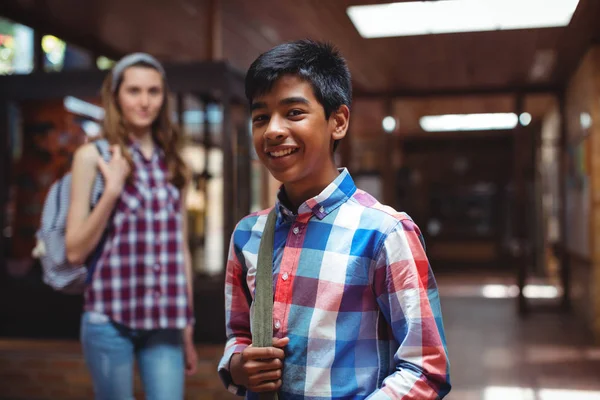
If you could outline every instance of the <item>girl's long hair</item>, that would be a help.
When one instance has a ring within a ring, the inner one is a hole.
[[[179,131],[172,123],[170,117],[169,94],[167,82],[163,76],[163,103],[158,115],[151,128],[152,136],[156,144],[164,153],[169,179],[172,184],[181,190],[187,183],[190,173],[181,155],[181,151],[183,144],[183,139]],[[134,171],[133,160],[127,148],[127,142],[129,137],[117,99],[117,95],[120,89],[123,73],[113,93],[112,89],[112,74],[109,73],[103,83],[101,96],[105,113],[103,124],[103,137],[112,145],[120,145],[123,156],[127,159],[132,171]],[[130,66],[140,66],[155,69],[152,65],[142,62]]]

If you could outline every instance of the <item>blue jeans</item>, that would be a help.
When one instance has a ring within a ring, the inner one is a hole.
[[[86,311],[82,316],[81,329],[81,338],[85,360],[92,378],[96,400],[134,400],[133,375],[134,359],[137,360],[139,372],[147,400],[176,400],[184,398],[184,357],[181,330],[173,329],[141,330],[131,329],[111,321],[104,315]]]

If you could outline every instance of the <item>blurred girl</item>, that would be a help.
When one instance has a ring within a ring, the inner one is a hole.
[[[180,155],[180,136],[171,124],[168,103],[168,89],[164,69],[156,59],[144,53],[127,55],[118,62],[104,81],[102,95],[105,112],[103,139],[111,146],[112,156],[109,162],[102,159],[93,143],[82,146],[75,154],[72,171],[72,189],[66,236],[67,258],[74,264],[83,264],[98,247],[99,256],[85,292],[84,309],[81,325],[81,337],[85,359],[92,377],[96,399],[133,399],[133,364],[137,362],[146,397],[150,399],[183,399],[185,374],[195,373],[197,358],[193,343],[193,309],[191,262],[186,233],[185,190],[189,173]],[[98,203],[90,210],[90,200],[94,178],[98,171],[104,176],[104,191]]]

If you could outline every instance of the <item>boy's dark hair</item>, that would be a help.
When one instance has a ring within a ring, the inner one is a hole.
[[[350,72],[345,60],[332,44],[305,39],[279,45],[260,55],[252,64],[247,73],[245,81],[245,91],[247,99],[251,104],[255,97],[268,93],[279,78],[289,74],[298,76],[308,82],[312,86],[315,97],[323,107],[326,120],[343,105],[351,107],[352,92]],[[334,145],[334,152],[337,147],[339,140],[335,140]]]

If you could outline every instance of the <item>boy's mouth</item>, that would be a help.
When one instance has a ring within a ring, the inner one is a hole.
[[[274,158],[280,158],[295,153],[300,149],[298,148],[287,148],[289,149],[285,149],[276,151],[268,152],[269,157]]]

